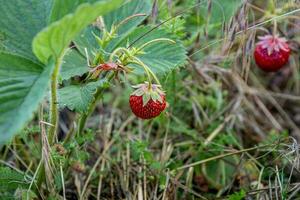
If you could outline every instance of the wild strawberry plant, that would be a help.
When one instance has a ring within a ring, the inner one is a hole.
[[[2,16],[9,15],[0,19],[1,32],[4,36],[4,40],[0,42],[3,47],[0,54],[0,72],[1,82],[0,107],[1,113],[0,122],[1,143],[5,142],[18,132],[30,119],[40,103],[47,97],[50,101],[48,139],[51,144],[55,140],[58,121],[58,110],[65,106],[79,113],[78,128],[79,134],[83,131],[85,122],[103,93],[105,88],[109,87],[111,80],[120,76],[126,76],[132,85],[139,84],[134,77],[145,77],[151,90],[153,84],[160,84],[158,76],[162,77],[185,62],[185,51],[181,43],[174,36],[163,29],[140,25],[151,12],[151,1],[132,1],[125,4],[120,0],[110,0],[97,2],[81,1],[66,1],[66,2],[47,0],[39,1],[32,0],[22,2],[4,1],[0,9]],[[150,100],[154,101],[163,101],[156,95],[146,95],[144,105]],[[31,26],[28,32],[23,31]]]
[[[0,132],[1,153],[0,164],[0,199],[177,199],[229,199],[262,198],[267,195],[292,199],[296,198],[299,166],[297,138],[287,137],[299,135],[297,105],[299,99],[298,56],[299,49],[298,18],[299,6],[294,0],[241,1],[181,0],[17,0],[8,1],[0,0]],[[189,57],[186,69],[178,73],[178,68],[186,61],[185,50],[182,44],[187,48]]]

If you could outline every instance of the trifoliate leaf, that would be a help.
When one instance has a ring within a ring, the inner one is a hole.
[[[59,107],[63,107],[67,106],[70,110],[73,110],[79,112],[85,112],[87,111],[90,104],[94,99],[94,94],[96,91],[98,87],[104,87],[104,88],[108,86],[108,83],[105,81],[99,81],[95,82],[91,82],[83,85],[70,85],[58,90],[59,94]]]

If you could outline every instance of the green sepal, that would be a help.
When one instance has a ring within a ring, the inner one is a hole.
[[[161,97],[159,93],[154,91],[149,94],[151,94],[151,98],[154,102],[159,101],[161,104],[163,102]]]
[[[150,93],[145,93],[143,96],[143,106],[144,106],[150,101],[151,97]]]
[[[163,103],[163,100],[162,95],[165,95],[164,91],[161,90],[161,86],[160,85],[152,84],[150,87],[148,82],[143,83],[145,84],[139,84],[131,87],[136,88],[136,90],[130,95],[141,96],[142,96],[143,100],[143,106],[144,106],[148,103],[150,99],[154,101],[154,102],[158,101],[161,103]]]
[[[134,95],[138,96],[142,96],[144,93],[145,92],[141,89],[139,89],[135,91],[134,94]]]

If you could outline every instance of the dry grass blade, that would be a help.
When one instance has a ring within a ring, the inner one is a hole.
[[[91,178],[94,173],[95,173],[96,169],[100,163],[102,159],[103,159],[105,154],[109,149],[114,142],[114,140],[111,140],[105,147],[101,155],[102,156],[99,156],[97,160],[93,166],[86,180],[82,190],[80,193],[80,199],[82,199],[83,200],[84,196],[85,193]]]
[[[243,153],[245,152],[254,151],[252,150],[262,149],[268,147],[275,146],[277,145],[262,145],[264,146],[259,146],[250,148],[237,151],[235,151],[231,153],[222,154],[220,155],[209,158],[199,161],[189,164],[183,166],[176,169],[176,170],[180,170],[188,168],[195,166],[212,161],[224,158],[230,156]]]

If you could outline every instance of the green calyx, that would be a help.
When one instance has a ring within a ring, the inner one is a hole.
[[[145,83],[133,86],[133,88],[136,88],[136,90],[130,95],[141,96],[143,97],[143,106],[144,106],[151,100],[153,100],[155,102],[160,101],[158,102],[163,103],[162,95],[163,97],[165,94],[165,93],[162,89],[161,85],[148,83],[149,82],[145,82]]]

